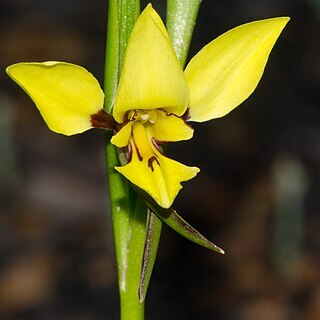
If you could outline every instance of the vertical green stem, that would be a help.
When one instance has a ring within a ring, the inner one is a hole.
[[[120,289],[121,313],[121,320],[144,320],[144,302],[140,302],[138,297],[140,279],[143,253],[146,234],[147,212],[145,204],[140,198],[137,198],[137,202],[132,216],[130,220],[128,234],[129,239],[127,249],[126,278],[124,284]]]
[[[143,203],[135,197],[126,179],[116,172],[114,167],[119,165],[118,149],[109,142],[113,133],[107,132],[106,137],[106,156],[110,199],[118,270],[118,277],[120,297],[121,320],[144,320],[144,303],[139,302],[138,292],[146,230],[147,209]],[[106,56],[105,65],[105,81],[104,85],[105,97],[105,110],[109,113],[111,113],[120,73],[129,36],[140,10],[140,4],[138,0],[110,0],[108,10],[108,22]]]

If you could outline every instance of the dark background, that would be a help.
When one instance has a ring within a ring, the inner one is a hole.
[[[239,24],[263,18],[286,15],[292,18],[272,52],[265,74],[255,93],[236,110],[224,118],[202,124],[194,124],[195,136],[191,141],[172,144],[169,149],[170,156],[184,163],[200,167],[202,171],[196,178],[187,183],[175,202],[175,208],[194,226],[227,251],[227,255],[222,256],[196,246],[165,227],[147,300],[146,319],[257,320],[320,320],[320,107],[319,102],[320,54],[320,0],[314,0],[214,0],[203,0],[190,51],[190,57],[216,36]],[[118,318],[118,299],[115,261],[104,164],[104,131],[93,130],[77,136],[65,137],[49,131],[30,99],[5,75],[4,68],[8,65],[20,61],[62,60],[82,65],[91,71],[102,84],[104,58],[107,4],[106,0],[49,0],[45,1],[1,0],[0,21],[0,238],[0,320],[101,320]],[[165,1],[153,1],[153,5],[164,17]]]

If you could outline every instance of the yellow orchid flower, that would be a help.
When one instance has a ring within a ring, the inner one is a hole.
[[[102,110],[104,95],[96,79],[82,67],[63,62],[19,63],[8,67],[7,72],[11,78],[21,86],[33,100],[50,129],[61,134],[70,135],[80,133],[93,127],[102,127],[116,130],[111,143],[120,148],[127,148],[127,163],[115,169],[137,186],[145,191],[163,208],[169,208],[182,187],[181,182],[189,180],[199,172],[199,168],[186,166],[164,156],[160,145],[164,142],[192,139],[193,131],[186,121],[201,122],[224,116],[245,100],[255,89],[262,75],[271,50],[289,18],[281,17],[251,22],[232,29],[206,45],[189,63],[184,72],[181,68],[172,46],[166,29],[160,17],[149,3],[139,17],[132,31],[127,47],[122,71],[113,107],[113,117]]]

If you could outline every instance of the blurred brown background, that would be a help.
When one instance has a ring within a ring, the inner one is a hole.
[[[288,15],[292,18],[273,51],[264,76],[256,92],[235,111],[224,118],[204,124],[194,124],[195,136],[192,141],[178,143],[169,147],[171,156],[189,165],[199,166],[202,170],[196,179],[186,183],[175,204],[179,212],[198,229],[227,251],[225,257],[212,253],[187,241],[165,227],[147,301],[147,319],[256,320],[320,320],[320,107],[319,103],[320,53],[320,0],[213,0],[203,0],[192,43],[190,56],[219,34],[241,23],[274,16]],[[72,137],[65,137],[50,132],[30,100],[5,74],[4,69],[9,64],[20,61],[62,60],[83,65],[102,82],[104,58],[107,0],[49,0],[45,1],[1,0],[0,23],[0,183],[0,320],[97,320],[118,318],[118,301],[115,261],[104,165],[104,133],[98,130]],[[165,1],[153,1],[154,6],[164,17]]]

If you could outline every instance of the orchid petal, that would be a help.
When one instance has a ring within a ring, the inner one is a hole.
[[[116,146],[119,147],[124,147],[128,145],[129,143],[130,138],[132,130],[132,127],[134,123],[135,122],[131,121],[121,128],[119,132],[118,132],[111,138],[110,142]]]
[[[270,53],[276,41],[289,19],[286,17],[280,17],[248,23],[235,28],[225,33],[204,47],[190,62],[185,70],[185,74],[190,92],[190,103],[189,110],[190,120],[201,122],[224,116],[236,107],[248,97],[255,89],[262,75]]]
[[[164,156],[154,147],[143,124],[138,122],[133,125],[132,146],[132,153],[131,160],[127,165],[120,167],[116,167],[115,169],[126,177],[131,182],[148,193],[162,208],[169,208],[173,202],[179,191],[182,187],[180,183],[191,179],[199,172],[199,169],[195,167],[189,167],[179,163]]]
[[[169,37],[161,19],[150,3],[139,17],[133,29],[127,46],[125,58],[118,89],[115,99],[113,115],[117,122],[122,123],[126,112],[133,109],[153,109],[162,108],[169,112],[172,112],[180,116],[184,113],[189,102],[189,92],[184,75],[177,58],[172,47]]]
[[[70,63],[48,61],[43,63],[20,63],[9,66],[6,71],[11,78],[29,95],[36,105],[45,121],[50,129],[55,132],[67,135],[78,134],[91,128],[91,115],[98,113],[103,107],[104,94],[98,82],[91,73],[82,67]]]
[[[191,139],[193,135],[193,129],[182,119],[173,114],[169,114],[160,110],[157,113],[157,118],[154,123],[147,126],[148,130],[150,130],[150,135],[158,141],[168,142],[186,140]]]

